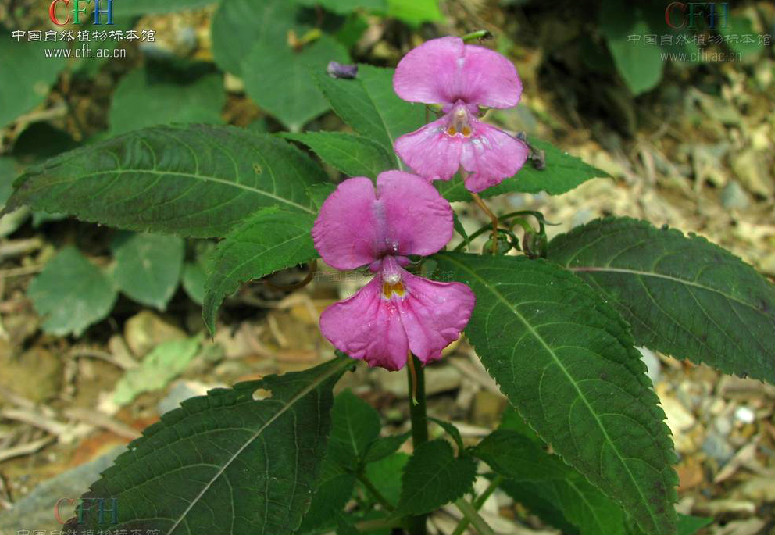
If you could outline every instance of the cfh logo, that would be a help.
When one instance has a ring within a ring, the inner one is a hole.
[[[701,2],[672,2],[666,7],[665,14],[665,19],[668,26],[674,29],[679,29],[683,28],[692,29],[701,29],[706,27],[712,29],[726,28],[728,21],[729,3]]]
[[[81,24],[81,14],[85,14],[87,10],[87,4],[90,4],[92,0],[53,0],[50,5],[49,10],[49,15],[52,22],[57,25],[62,26],[72,23],[75,24]],[[112,11],[113,5],[113,0],[94,0],[93,25],[101,25],[101,15],[107,15],[107,25],[113,25]],[[61,5],[67,13],[66,19],[63,22],[56,12]],[[101,7],[106,6],[105,10]],[[72,4],[72,9],[69,8]]]
[[[61,505],[70,506],[75,505],[75,512],[77,516],[77,524],[84,524],[90,516],[97,515],[97,525],[101,525],[108,524],[113,525],[118,523],[118,508],[117,497],[108,499],[104,498],[61,498],[54,504],[54,515],[56,520],[61,524],[65,523],[70,514],[66,513],[63,518],[60,509]]]

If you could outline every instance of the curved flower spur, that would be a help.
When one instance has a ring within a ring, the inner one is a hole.
[[[400,171],[387,171],[378,175],[376,192],[372,181],[364,177],[355,177],[342,182],[323,204],[312,231],[315,246],[324,261],[335,269],[348,270],[367,265],[376,276],[352,297],[329,306],[320,317],[321,332],[338,349],[353,357],[390,370],[399,370],[405,365],[410,351],[424,363],[440,358],[442,349],[458,338],[468,322],[475,303],[475,295],[465,284],[436,282],[411,274],[403,268],[410,263],[408,255],[426,256],[438,252],[453,235],[452,208],[425,179]]]
[[[479,106],[494,108],[510,108],[518,103],[523,88],[516,70],[510,61],[498,53],[479,46],[465,44],[460,37],[445,37],[426,42],[408,53],[397,66],[393,80],[394,90],[400,98],[407,101],[441,105],[444,114],[441,118],[397,139],[393,147],[403,161],[416,172],[425,178],[449,180],[461,167],[470,174],[465,179],[466,188],[475,193],[496,185],[505,179],[512,176],[524,165],[529,153],[527,145],[503,131],[479,120]]]

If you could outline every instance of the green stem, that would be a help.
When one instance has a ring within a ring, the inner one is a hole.
[[[428,424],[424,378],[424,372],[421,362],[414,355],[410,355],[411,361],[407,367],[409,384],[410,398],[410,415],[412,431],[412,443],[415,451],[422,444],[428,441]],[[407,518],[408,533],[412,535],[427,535],[427,515],[418,515]]]
[[[473,502],[473,507],[475,511],[478,511],[484,504],[503,480],[502,476],[498,475],[493,478],[488,486],[483,493],[476,498]],[[464,516],[457,525],[452,535],[462,535],[465,530],[472,521],[466,516]]]
[[[469,521],[474,527],[480,535],[496,535],[492,529],[479,514],[473,505],[464,498],[461,498],[455,501],[455,504],[464,516],[464,519]]]
[[[395,508],[384,496],[363,473],[357,474],[357,478],[361,483],[367,490],[373,496],[377,502],[381,504],[383,508],[389,512],[395,511]]]

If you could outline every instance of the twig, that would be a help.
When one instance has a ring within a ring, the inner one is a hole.
[[[77,346],[72,348],[68,355],[69,357],[74,358],[84,357],[100,359],[124,370],[132,369],[137,367],[138,363],[126,355],[115,354],[86,347]]]
[[[0,451],[0,463],[15,457],[29,455],[35,453],[47,445],[54,440],[54,437],[50,436],[29,443],[17,446]]]
[[[119,436],[133,440],[140,437],[142,433],[135,429],[100,412],[78,408],[71,408],[64,411],[65,416],[72,419],[88,423],[94,426],[108,430]]]
[[[13,277],[34,274],[39,272],[43,270],[44,264],[36,264],[38,265],[25,266],[17,268],[12,268],[0,270],[0,278]]]
[[[43,242],[39,237],[26,239],[16,240],[0,243],[0,260],[6,257],[9,257],[23,255],[39,249],[43,246]]]

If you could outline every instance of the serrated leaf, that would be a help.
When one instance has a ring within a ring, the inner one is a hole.
[[[379,437],[369,444],[364,457],[364,463],[370,463],[378,461],[396,452],[411,436],[410,431],[398,435]]]
[[[28,42],[26,33],[18,42],[12,36],[12,31],[18,28],[7,29],[0,24],[0,96],[0,128],[4,127],[21,115],[29,112],[44,100],[58,75],[68,64],[67,59],[56,57],[46,57],[45,51],[49,50],[52,54],[66,48],[67,43],[35,41]]]
[[[360,134],[380,144],[389,154],[393,154],[393,140],[406,133],[414,131],[425,123],[425,107],[419,104],[403,101],[394,93],[392,85],[393,70],[364,65],[360,65],[357,79],[334,79],[323,73],[315,75],[316,82],[338,116]]]
[[[193,125],[184,127],[154,127],[132,132],[60,155],[40,165],[29,168],[16,183],[17,189],[6,204],[7,211],[28,203],[34,209],[73,214],[81,219],[135,230],[177,234],[194,237],[222,237],[251,215],[265,207],[278,206],[309,214],[313,213],[306,188],[326,178],[322,170],[297,148],[274,136],[253,133],[233,127]]]
[[[114,92],[109,115],[110,132],[114,135],[150,126],[174,123],[222,123],[221,111],[226,101],[222,75],[210,74],[198,76],[187,82],[166,80],[147,68],[134,70],[121,79]]]
[[[331,461],[327,454],[323,464],[315,493],[312,498],[309,510],[305,515],[298,532],[304,534],[310,532],[319,532],[323,529],[335,526],[339,516],[352,495],[355,485],[355,477],[353,473],[345,471],[337,464]]]
[[[311,73],[316,72],[324,73],[329,61],[347,62],[349,58],[346,49],[330,37],[323,36],[297,53],[283,42],[265,41],[257,42],[243,61],[242,69],[246,92],[257,104],[276,118],[292,131],[299,131],[303,125],[329,109],[328,103],[314,84]]]
[[[112,309],[117,297],[117,293],[110,280],[101,270],[86,259],[76,248],[69,246],[64,248],[48,262],[40,274],[29,284],[28,295],[37,313],[44,318],[43,329],[48,333],[61,336],[69,334],[80,336],[88,326],[105,318]]]
[[[620,506],[592,485],[580,474],[560,460],[558,456],[549,453],[538,443],[516,431],[502,428],[485,437],[471,453],[486,462],[497,473],[507,479],[500,486],[514,499],[527,506],[547,522],[561,529],[567,529],[567,524],[573,525],[581,535],[598,535],[606,533],[625,533],[625,516]]]
[[[394,504],[399,502],[402,490],[402,479],[405,468],[410,459],[409,455],[401,452],[397,452],[367,465],[365,469],[365,474],[368,479],[380,492],[389,503]]]
[[[114,15],[133,15],[142,16],[161,13],[169,13],[199,9],[209,5],[218,3],[218,0],[166,0],[162,3],[157,0],[140,0],[122,1],[113,1],[113,7]]]
[[[300,5],[311,7],[320,6],[330,11],[343,15],[349,14],[357,10],[378,11],[384,11],[387,7],[387,0],[297,0]]]
[[[560,195],[572,190],[588,180],[598,177],[609,177],[607,173],[588,164],[579,158],[571,155],[548,142],[536,139],[530,138],[528,142],[536,148],[544,151],[545,161],[545,167],[542,171],[538,169],[529,161],[512,177],[506,179],[498,185],[480,192],[480,197],[487,198],[509,193],[537,193],[544,191],[551,195]],[[448,201],[470,201],[471,197],[462,180],[457,176],[448,181],[435,181],[438,190]]]
[[[450,422],[432,417],[429,417],[428,419],[441,427],[448,436],[452,438],[455,443],[457,447],[459,452],[463,452],[465,448],[460,432],[455,425]]]
[[[91,488],[85,497],[116,498],[118,521],[110,530],[158,530],[162,534],[218,533],[224,535],[295,533],[309,504],[325,450],[329,431],[333,385],[352,362],[348,359],[336,359],[306,371],[237,384],[232,388],[211,390],[207,395],[186,400],[180,408],[164,414],[159,422],[146,429],[142,438],[135,440]],[[82,524],[74,517],[64,527],[80,535],[98,530],[98,515],[87,515]],[[257,390],[270,397],[261,401],[254,401]]]
[[[402,492],[398,507],[400,513],[416,515],[430,512],[447,503],[456,500],[471,489],[476,473],[476,464],[473,458],[469,456],[456,457],[451,445],[442,438],[423,443],[417,447],[404,469],[402,481]]]
[[[612,498],[618,500],[646,532],[671,533],[675,530],[676,475],[671,466],[675,457],[664,417],[626,325],[616,312],[579,279],[558,266],[544,261],[513,257],[483,257],[463,254],[446,253],[435,256],[443,278],[467,283],[477,295],[477,302],[466,332],[486,368],[522,416],[559,455]]]
[[[753,377],[775,383],[775,287],[737,257],[701,237],[693,236],[685,237],[680,231],[655,228],[646,222],[625,218],[611,218],[592,222],[554,239],[549,246],[549,258],[575,273],[613,303],[631,324],[636,343],[674,356],[708,364],[728,373]]]
[[[311,236],[311,230],[315,216],[307,212],[267,209],[256,214],[232,232],[219,244],[207,265],[207,276],[203,309],[203,318],[210,331],[214,333],[217,311],[224,298],[237,290],[240,284],[254,278],[261,278],[279,270],[306,262],[317,256]]]
[[[297,141],[307,146],[324,161],[348,176],[363,176],[374,178],[383,171],[395,168],[395,157],[388,154],[382,146],[366,138],[350,134],[337,132],[308,132],[296,134],[284,134],[283,137]]]
[[[184,241],[178,237],[153,234],[120,233],[111,245],[116,262],[113,277],[118,289],[137,302],[164,310],[176,290],[181,274],[184,252]]]
[[[118,380],[112,395],[112,400],[116,405],[121,406],[128,404],[141,393],[162,389],[171,381],[182,373],[197,354],[201,343],[201,336],[192,338],[173,340],[160,344],[144,357],[142,363],[137,367],[129,370]]]
[[[289,31],[294,31],[298,37],[303,35],[313,26],[304,17],[296,3],[288,0],[263,0],[257,4],[254,0],[221,0],[218,8],[213,17],[211,27],[212,51],[215,62],[222,69],[236,75],[241,75],[243,61],[257,42],[283,44],[287,42]]]
[[[645,35],[653,33],[641,6],[635,6],[631,9],[622,9],[618,3],[612,0],[604,0],[600,10],[600,19],[599,24],[600,30],[606,40],[618,71],[633,94],[638,95],[654,88],[661,81],[663,67],[662,50],[657,44],[649,44],[645,42]],[[628,35],[638,35],[642,38],[636,42],[628,39]]]
[[[332,414],[332,426],[328,454],[328,458],[345,468],[352,470],[357,469],[369,446],[379,435],[380,429],[380,422],[379,415],[376,410],[349,390],[345,390],[336,397]]]

